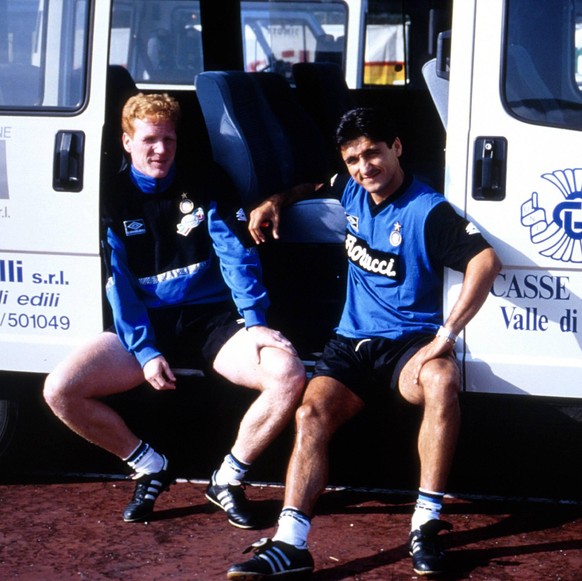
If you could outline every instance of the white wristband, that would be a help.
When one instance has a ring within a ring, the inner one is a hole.
[[[436,334],[436,336],[444,339],[454,344],[456,343],[458,336],[453,333],[447,329],[443,326],[440,326]]]

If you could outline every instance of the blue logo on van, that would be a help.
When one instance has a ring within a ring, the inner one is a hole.
[[[531,242],[539,246],[539,255],[563,262],[582,263],[582,168],[559,170],[540,176],[555,187],[546,190],[534,191],[529,198],[521,207],[521,224],[529,228]]]

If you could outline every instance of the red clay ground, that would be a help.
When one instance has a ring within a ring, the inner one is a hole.
[[[215,510],[204,500],[204,484],[181,481],[158,499],[156,517],[146,524],[126,524],[119,515],[132,493],[134,484],[130,480],[64,483],[0,485],[0,579],[28,581],[109,580],[223,580],[229,564],[246,559],[241,550],[262,536],[271,535],[272,527],[261,531],[243,531],[228,525],[224,513]],[[446,537],[449,555],[450,574],[440,578],[454,580],[582,580],[582,505],[491,500],[466,500],[450,498],[446,506],[447,518],[455,527]],[[311,537],[311,548],[316,564],[315,581],[351,579],[365,581],[415,579],[405,546],[413,498],[407,496],[377,492],[329,491],[321,498]],[[277,514],[282,493],[282,488],[252,486],[246,491],[267,519]]]

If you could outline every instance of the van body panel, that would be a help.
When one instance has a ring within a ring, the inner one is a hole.
[[[95,30],[109,30],[109,8],[106,3],[64,2],[40,3],[36,28],[26,30],[44,44],[44,58],[32,53],[6,57],[5,71],[15,65],[11,60],[24,59],[42,71],[37,100],[22,103],[5,95],[0,107],[0,209],[0,364],[1,369],[10,371],[47,372],[73,348],[103,328],[102,285],[99,234],[99,195],[101,144],[104,112],[107,53],[100,38],[94,51],[90,44],[88,21]],[[74,38],[69,51],[66,39]],[[31,9],[39,4],[27,2]]]
[[[579,131],[530,122],[518,118],[508,107],[504,78],[507,56],[514,47],[505,39],[507,3],[502,1],[476,1],[455,4],[455,18],[465,24],[454,29],[451,62],[449,119],[447,142],[447,195],[450,201],[465,213],[494,246],[502,261],[503,267],[484,306],[465,329],[463,351],[465,389],[469,391],[568,397],[582,396],[580,344],[582,328],[578,319],[582,313],[582,253],[580,249],[580,207],[576,193],[582,184],[580,177],[582,137]],[[482,197],[476,180],[486,179],[478,166],[486,163],[499,174],[500,188],[490,190],[491,198]],[[447,305],[451,305],[460,281],[458,274],[449,274]],[[522,65],[520,72],[532,86],[534,71]],[[498,148],[498,160],[487,159],[488,151]],[[465,23],[473,21],[474,33],[470,33]]]

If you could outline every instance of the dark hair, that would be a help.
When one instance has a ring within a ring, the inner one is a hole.
[[[350,141],[352,141],[361,137],[366,137],[373,141],[381,141],[386,143],[390,148],[397,136],[395,129],[393,128],[386,117],[374,109],[370,108],[359,107],[346,112],[341,118],[336,131],[336,146],[340,148]]]

